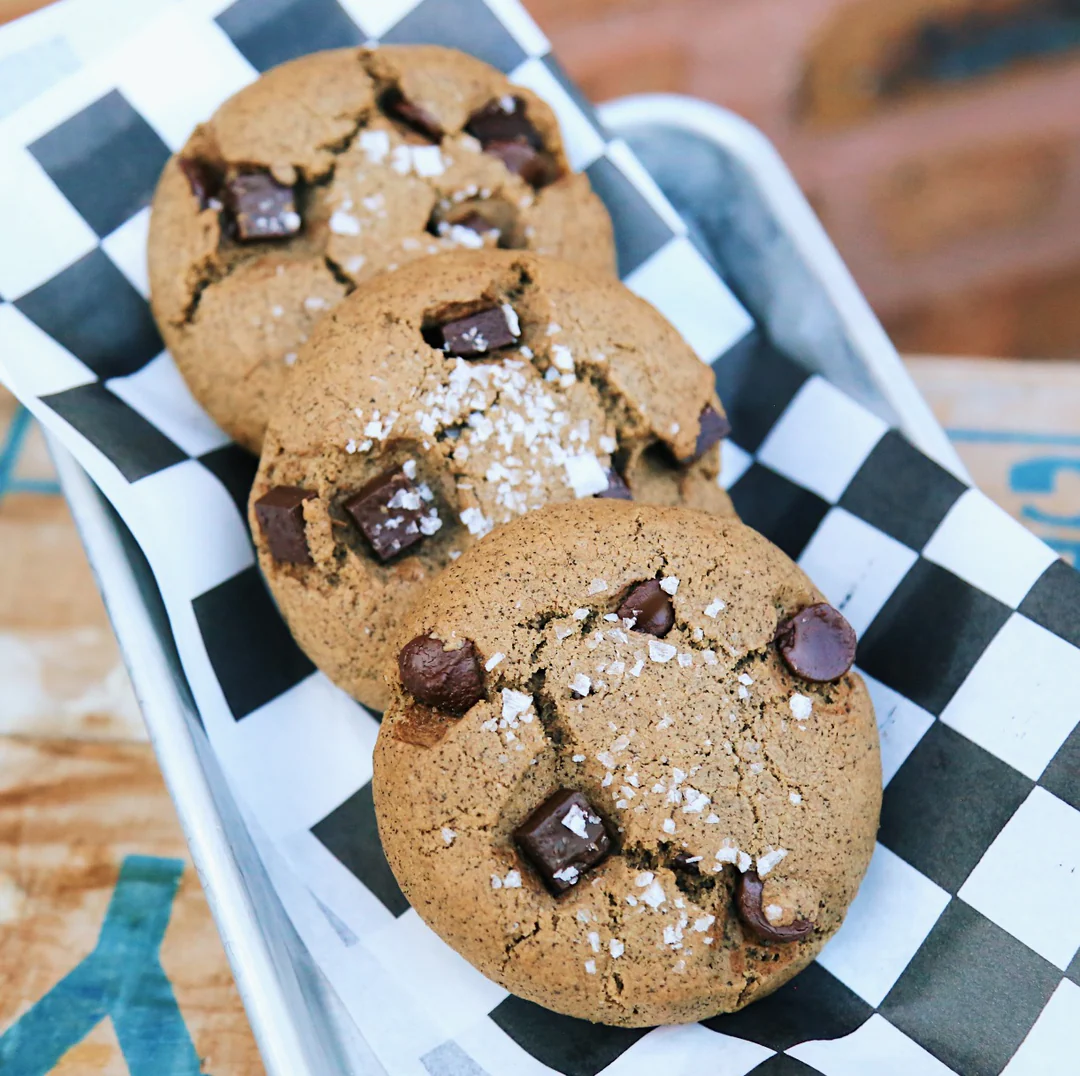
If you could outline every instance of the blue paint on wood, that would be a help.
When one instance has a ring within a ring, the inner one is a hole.
[[[111,1018],[131,1076],[200,1076],[201,1066],[170,984],[160,964],[159,951],[184,866],[181,860],[131,855],[124,860],[95,949],[0,1037],[0,1075],[5,1076],[45,1076],[65,1053],[84,1039],[105,1017]]]
[[[17,492],[31,492],[49,494],[59,494],[59,485],[53,481],[26,479],[18,479],[14,477],[15,466],[32,424],[32,417],[26,409],[19,405],[16,409],[0,450],[0,501],[6,493]]]

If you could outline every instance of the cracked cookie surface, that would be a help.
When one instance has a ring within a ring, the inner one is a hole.
[[[306,346],[304,377],[292,379],[269,427],[251,498],[251,524],[262,569],[298,643],[332,680],[366,704],[382,710],[387,694],[382,674],[400,616],[430,580],[493,527],[548,503],[607,493],[650,503],[685,504],[716,513],[731,513],[730,501],[719,485],[718,423],[725,422],[711,371],[657,312],[611,277],[595,279],[578,267],[523,252],[451,253],[389,273],[359,290],[325,317]],[[304,491],[292,500],[301,563],[274,535],[259,519],[259,501],[279,488]],[[703,432],[702,414],[715,418]]]
[[[774,643],[779,624],[824,599],[796,565],[765,539],[736,521],[684,509],[600,501],[551,506],[499,529],[433,583],[402,625],[399,644],[413,637],[438,638],[450,652],[471,645],[483,677],[482,696],[459,718],[418,703],[396,669],[387,673],[392,693],[376,746],[373,791],[383,847],[402,889],[422,918],[476,967],[515,994],[569,1015],[624,1027],[693,1021],[740,1008],[775,989],[805,967],[840,926],[873,852],[882,791],[878,739],[871,702],[861,678],[850,671],[825,684],[797,677]],[[617,612],[636,587],[654,579],[672,607],[671,626],[646,617],[644,632]],[[536,809],[566,801],[575,792],[576,814],[565,812],[559,876],[536,867],[537,830],[549,843],[554,828]],[[603,819],[611,850],[598,854],[592,818]]]
[[[570,171],[555,116],[543,101],[487,65],[458,51],[429,46],[383,46],[376,50],[342,49],[308,55],[271,70],[223,104],[166,165],[154,200],[148,251],[152,304],[163,337],[196,398],[234,439],[256,452],[290,367],[319,317],[363,281],[416,259],[464,247],[500,246],[533,250],[579,262],[595,273],[614,273],[614,250],[610,219],[584,176]],[[293,219],[246,218],[229,203],[230,181],[254,174],[273,178],[272,192],[291,191]]]

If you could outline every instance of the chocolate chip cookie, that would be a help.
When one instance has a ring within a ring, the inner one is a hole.
[[[738,521],[676,507],[581,501],[547,507],[505,527],[478,544],[433,582],[402,623],[397,663],[388,674],[392,690],[375,751],[373,796],[385,853],[402,889],[424,921],[483,973],[522,997],[569,1015],[624,1027],[694,1021],[740,1008],[780,986],[807,965],[841,924],[872,855],[881,799],[879,746],[872,706],[862,679],[851,670],[856,642],[850,626],[785,554]]]
[[[495,526],[552,501],[598,497],[692,506],[722,514],[732,509],[718,482],[719,446],[727,426],[710,370],[656,311],[613,278],[532,254],[492,251],[448,253],[374,279],[325,316],[305,348],[303,377],[292,378],[270,423],[252,496],[252,524],[261,566],[296,639],[319,667],[359,700],[380,710],[387,694],[382,675],[395,627],[406,606],[431,578]]]
[[[318,318],[363,280],[422,257],[459,248],[530,249],[578,262],[596,274],[614,272],[611,220],[584,176],[570,172],[555,116],[544,102],[487,65],[458,51],[428,46],[386,46],[373,51],[349,49],[316,53],[276,67],[228,100],[166,165],[154,202],[149,243],[152,307],[167,345],[194,394],[220,425],[240,443],[258,452],[270,408],[281,394],[286,373]]]

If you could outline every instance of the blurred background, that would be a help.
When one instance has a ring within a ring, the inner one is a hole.
[[[531,0],[530,8],[553,41],[563,63],[594,101],[640,91],[689,93],[725,105],[757,124],[775,142],[901,351],[1015,357],[1080,357],[1080,0]]]

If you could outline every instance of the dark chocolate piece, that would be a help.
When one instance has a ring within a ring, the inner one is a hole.
[[[848,672],[855,661],[857,644],[855,631],[840,612],[827,603],[818,603],[804,609],[778,626],[775,640],[781,655],[792,672],[804,679],[815,682],[835,681]]]
[[[470,116],[465,124],[465,131],[477,139],[485,150],[492,143],[519,142],[538,150],[543,148],[543,142],[539,132],[526,116],[525,103],[521,98],[505,96],[489,102]]]
[[[501,305],[482,310],[443,324],[440,328],[443,341],[443,349],[450,355],[465,358],[472,358],[484,355],[492,350],[516,344],[520,336],[520,329],[515,315]]]
[[[466,639],[458,649],[446,650],[441,640],[424,635],[413,639],[403,647],[398,656],[398,668],[403,687],[418,701],[437,710],[458,715],[466,713],[484,694],[484,675],[474,643]]]
[[[225,185],[224,200],[235,224],[235,232],[238,239],[244,241],[283,238],[297,234],[301,228],[302,220],[296,209],[293,188],[279,184],[268,172],[251,172],[238,175]]]
[[[605,499],[617,499],[629,501],[633,499],[631,491],[619,472],[609,468],[606,472],[608,483],[608,488],[594,495],[595,497]]]
[[[428,507],[420,491],[405,474],[403,469],[388,470],[373,479],[344,502],[343,506],[356,523],[378,558],[386,561],[422,541],[431,522],[437,522],[438,517],[433,508]],[[433,533],[439,526],[432,526],[428,532]]]
[[[661,589],[658,580],[652,579],[634,586],[617,610],[617,614],[621,619],[634,618],[636,622],[632,630],[662,637],[669,633],[674,623],[674,613],[670,596]]]
[[[684,465],[688,465],[700,459],[710,449],[731,433],[731,426],[725,415],[718,412],[710,405],[705,405],[699,417],[699,429],[694,452],[691,456],[682,458],[679,462]]]
[[[298,487],[278,486],[272,488],[257,501],[254,506],[256,517],[274,559],[280,563],[313,564],[307,544],[302,504],[305,500],[315,497],[315,493]]]
[[[438,120],[427,110],[405,98],[400,90],[394,89],[384,94],[380,103],[386,113],[406,126],[436,143],[442,140],[444,131]]]
[[[516,174],[536,189],[547,186],[557,178],[558,172],[554,158],[548,153],[521,142],[491,142],[484,146],[484,152],[500,159],[511,173]]]
[[[534,187],[542,187],[554,181],[559,173],[554,157],[546,151],[540,133],[525,115],[525,101],[515,97],[502,97],[487,104],[469,117],[465,130],[479,140],[484,152],[497,157],[503,161],[509,171],[520,176]]]
[[[739,916],[743,923],[763,941],[769,943],[786,943],[800,940],[810,935],[814,928],[813,923],[805,919],[798,919],[787,925],[776,925],[771,923],[764,914],[762,903],[763,882],[755,871],[749,870],[741,875],[737,883],[736,904]]]
[[[611,851],[611,841],[602,819],[582,793],[576,790],[563,789],[556,792],[530,814],[514,832],[514,840],[553,894],[558,895],[573,887],[584,873],[602,861]]]
[[[193,195],[197,198],[201,209],[213,208],[222,209],[220,197],[224,176],[218,168],[204,160],[196,158],[180,158],[178,162],[179,167],[186,178]]]

